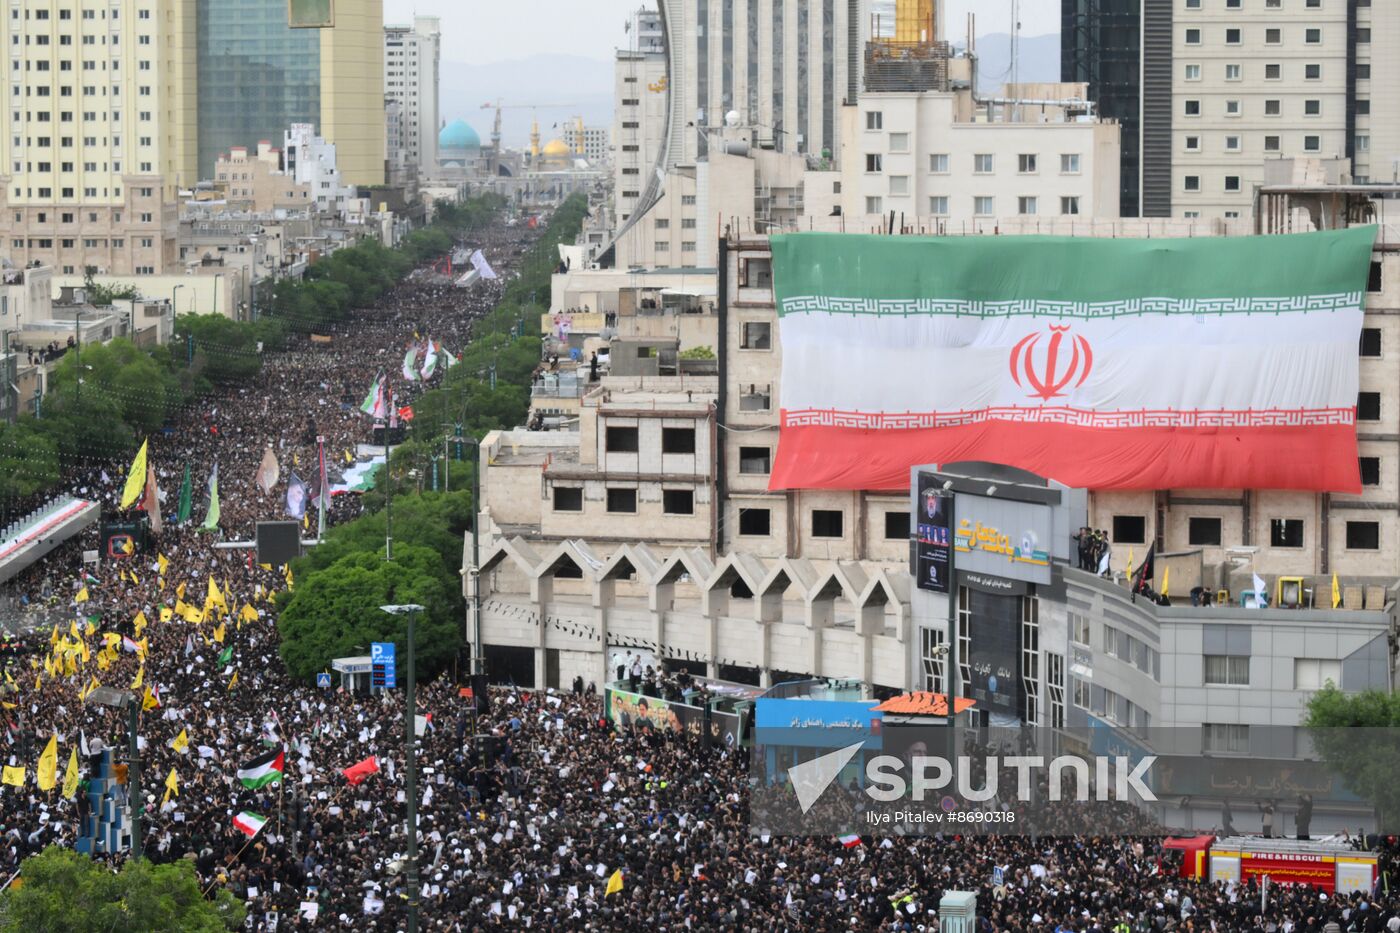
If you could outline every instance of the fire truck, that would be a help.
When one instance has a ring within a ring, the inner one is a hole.
[[[1271,884],[1304,884],[1329,892],[1371,891],[1378,874],[1378,859],[1376,853],[1358,850],[1340,839],[1303,840],[1249,836],[1216,837],[1211,834],[1191,837],[1171,837],[1164,844],[1169,853],[1180,853],[1180,877],[1214,882],[1259,883],[1267,875]]]

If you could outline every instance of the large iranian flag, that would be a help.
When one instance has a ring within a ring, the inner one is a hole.
[[[1277,488],[1358,492],[1359,482],[1355,428],[1362,305],[1375,227],[1285,236],[1145,240],[1007,236],[929,237],[799,234],[772,237],[781,355],[781,431],[771,488],[907,489],[911,465],[983,460],[1017,466],[1074,486],[1104,489]]]

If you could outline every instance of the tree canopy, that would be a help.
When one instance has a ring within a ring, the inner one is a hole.
[[[212,899],[204,898],[192,863],[186,860],[156,866],[144,859],[127,861],[119,872],[74,851],[53,845],[22,862],[20,879],[0,896],[0,931],[19,933],[198,933],[217,933],[242,927],[246,914],[245,906],[227,890],[220,887]]]
[[[348,554],[301,582],[293,593],[279,595],[278,629],[281,635],[281,655],[291,677],[311,679],[337,657],[367,655],[372,641],[395,642],[400,658],[407,655],[406,621],[381,611],[383,604],[416,603],[426,608],[416,622],[416,672],[419,679],[430,679],[451,665],[461,643],[463,622],[459,584],[455,592],[444,574],[442,556],[430,548],[396,541],[392,561],[385,560],[382,554],[366,550]]]
[[[1332,770],[1342,778],[1350,789],[1372,803],[1383,816],[1400,814],[1400,754],[1400,697],[1377,689],[1347,695],[1330,682],[1309,699],[1305,723],[1314,746]]]

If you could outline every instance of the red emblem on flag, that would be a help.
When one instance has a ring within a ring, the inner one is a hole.
[[[1093,354],[1089,342],[1081,335],[1069,335],[1070,325],[1049,325],[1050,338],[1042,353],[1035,352],[1043,333],[1033,333],[1021,339],[1013,348],[1010,359],[1011,374],[1017,386],[1032,389],[1030,396],[1047,400],[1063,395],[1065,389],[1073,382],[1073,389],[1082,386],[1092,370]],[[1070,347],[1063,347],[1067,341]]]

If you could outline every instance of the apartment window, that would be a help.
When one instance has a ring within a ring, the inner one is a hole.
[[[944,680],[946,665],[946,656],[941,649],[946,640],[943,632],[929,628],[921,628],[922,663],[925,689],[937,692],[945,692]]]
[[[1080,212],[1080,200],[1078,196],[1062,196],[1060,199],[1061,215],[1078,215]]]
[[[994,213],[994,198],[990,196],[978,196],[974,198],[974,213],[978,216],[992,216]]]
[[[771,510],[764,508],[740,508],[739,513],[739,536],[758,536],[765,537],[770,534],[771,518]]]
[[[1188,175],[1184,177],[1184,190],[1188,192],[1199,192],[1201,189],[1200,176],[1194,175]]]
[[[1037,173],[1037,158],[1036,154],[1020,154],[1018,157],[1018,173],[1025,174]]]
[[[1265,80],[1277,80],[1281,79],[1281,65],[1277,63],[1270,63],[1265,65]]]
[[[1200,64],[1194,63],[1184,65],[1184,79],[1187,81],[1199,81],[1201,78],[1201,68]]]
[[[1354,137],[1354,146],[1357,152],[1362,152],[1369,151],[1369,136],[1365,135],[1358,135]],[[1358,178],[1354,178],[1355,183],[1360,184],[1364,183]]]
[[[636,513],[637,493],[636,488],[608,488],[606,493],[607,511],[611,513]]]
[[[1377,293],[1382,291],[1382,267],[1380,262],[1373,260],[1371,263],[1367,286],[1367,291]]]
[[[1304,521],[1300,519],[1273,519],[1270,523],[1270,542],[1272,547],[1301,549],[1304,545]]]
[[[140,243],[139,245],[143,248],[153,248],[153,238],[140,238]]]
[[[1183,113],[1187,116],[1199,116],[1201,113],[1201,104],[1200,100],[1194,99],[1187,99],[1183,101]]]
[[[771,473],[771,449],[767,447],[760,447],[740,446],[739,451],[739,470],[740,474],[765,475]]]
[[[909,133],[891,133],[889,137],[889,150],[892,152],[907,152],[909,149]]]
[[[1308,80],[1319,80],[1321,77],[1321,65],[1315,63],[1305,64],[1305,78]]]
[[[1184,149],[1189,152],[1199,152],[1201,147],[1200,141],[1201,137],[1194,135],[1189,135],[1184,138]]]
[[[1224,139],[1224,145],[1225,151],[1236,153],[1242,150],[1241,137],[1237,135],[1227,135]]]
[[[1359,355],[1363,357],[1380,357],[1382,344],[1380,328],[1363,328],[1361,332],[1359,351]]]
[[[875,196],[867,196],[865,199],[865,209],[867,214],[879,214],[883,213],[882,198]]]
[[[1376,457],[1358,457],[1358,463],[1362,486],[1380,486],[1380,459]]]
[[[889,540],[908,540],[910,536],[910,518],[908,510],[896,510],[884,512],[884,539]]]
[[[771,349],[771,322],[743,322],[742,328],[741,349],[767,350]]]
[[[1202,725],[1203,751],[1208,753],[1247,754],[1249,750],[1249,725],[1206,723]]]
[[[1226,9],[1240,9],[1241,7],[1242,0],[1226,0]]]
[[[929,210],[932,215],[940,216],[948,214],[948,196],[930,196],[929,201]]]
[[[1225,67],[1225,80],[1230,81],[1237,81],[1241,80],[1242,74],[1241,64],[1233,63],[1227,63]]]
[[[842,538],[844,533],[843,528],[844,512],[840,510],[813,509],[812,514],[812,536],[818,538]]]
[[[867,153],[865,157],[865,169],[867,173],[878,173],[882,171],[882,156],[877,153]]]
[[[945,174],[949,172],[949,156],[945,153],[930,154],[929,159],[929,172],[937,174]]]
[[[694,492],[690,489],[664,489],[662,493],[663,509],[664,514],[687,515],[694,514]]]
[[[654,251],[659,252],[668,252],[670,249],[670,245],[669,240],[658,240],[654,242]]]
[[[1203,656],[1203,682],[1207,685],[1249,686],[1249,660],[1248,656],[1228,655],[1212,655],[1208,654]]]
[[[1371,77],[1371,68],[1370,64],[1359,64],[1356,65],[1356,76],[1358,80],[1369,80]]]
[[[1018,213],[1022,215],[1033,215],[1037,213],[1037,198],[1033,196],[1020,196],[1018,199]]]
[[[583,508],[583,487],[574,487],[554,486],[553,491],[553,507],[555,511],[581,512]]]
[[[1371,43],[1371,29],[1366,27],[1359,27],[1356,31],[1356,41],[1359,43]]]
[[[1060,170],[1061,174],[1079,174],[1081,170],[1080,165],[1080,155],[1076,153],[1060,154]]]
[[[1272,45],[1281,44],[1281,29],[1277,28],[1267,28],[1265,36],[1265,43]]]
[[[1185,44],[1190,45],[1199,45],[1201,42],[1201,32],[1199,28],[1190,28],[1185,31]]]
[[[1221,519],[1217,517],[1190,517],[1188,523],[1188,541],[1191,546],[1219,546],[1221,542]]]
[[[1242,39],[1242,31],[1238,28],[1227,28],[1225,31],[1225,43],[1228,45],[1237,45],[1241,43]]]
[[[1370,115],[1371,111],[1371,101],[1368,99],[1355,99],[1355,111],[1357,115]]]
[[[1116,544],[1141,544],[1145,542],[1145,517],[1136,515],[1114,515],[1112,521],[1112,541]]]
[[[1304,113],[1308,116],[1317,116],[1321,114],[1321,99],[1307,99],[1305,102]]]
[[[1308,28],[1305,32],[1305,43],[1310,45],[1321,44],[1322,41],[1321,28]]]
[[[1280,151],[1280,137],[1276,135],[1266,135],[1264,138],[1264,150],[1267,152],[1276,152]]]
[[[608,426],[605,432],[605,448],[608,453],[620,453],[624,452],[635,453],[639,451],[639,432],[636,426]]]
[[[1185,0],[1185,7],[1188,9],[1201,9],[1201,0]]]
[[[681,202],[683,206],[694,206],[696,203],[696,195],[682,195]]]
[[[696,450],[696,430],[692,427],[684,428],[662,428],[662,452],[666,454],[694,454]]]
[[[978,174],[991,174],[994,170],[994,154],[974,154],[974,172]]]
[[[1375,521],[1347,521],[1346,526],[1346,548],[1350,550],[1379,550],[1379,523]]]
[[[1357,411],[1357,419],[1361,421],[1379,421],[1381,416],[1381,409],[1380,394],[1376,392],[1362,392],[1358,394]]]
[[[882,112],[878,111],[868,111],[866,114],[866,130],[881,130],[883,126]]]
[[[681,244],[681,250],[683,253],[688,252],[692,253],[696,251],[696,241],[687,241],[683,240]]]
[[[1087,646],[1091,646],[1091,622],[1088,616],[1072,612],[1070,614],[1071,630],[1071,637],[1074,642]]]
[[[746,392],[741,389],[740,400],[740,411],[749,412],[765,412],[771,410],[771,386],[765,386],[761,387],[751,384]]]
[[[1329,682],[1336,686],[1341,684],[1341,661],[1330,659],[1295,658],[1294,681],[1294,690],[1320,690]]]
[[[1241,183],[1240,176],[1229,175],[1224,177],[1224,190],[1227,192],[1239,192],[1241,189]]]
[[[908,176],[889,176],[889,189],[891,196],[907,196],[909,191],[909,180]]]
[[[1230,99],[1225,101],[1224,112],[1226,116],[1239,116],[1241,113],[1241,102],[1237,99]]]
[[[1277,99],[1265,99],[1264,112],[1266,116],[1277,116],[1281,114],[1281,101]]]

